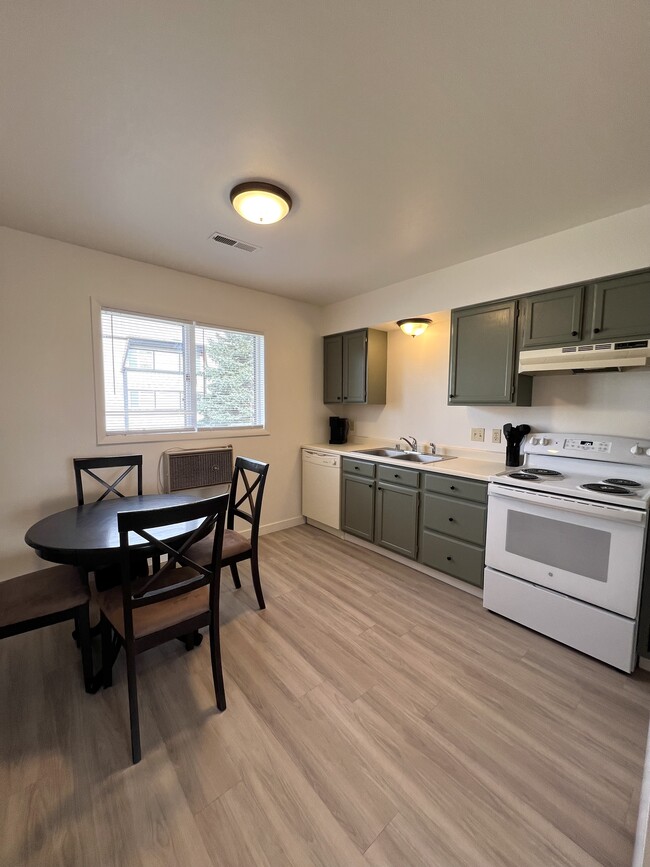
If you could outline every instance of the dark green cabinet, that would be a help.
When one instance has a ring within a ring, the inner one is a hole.
[[[367,404],[385,404],[386,400],[387,333],[373,329],[360,329],[324,337],[324,403]]]
[[[522,338],[521,349],[529,349],[533,348],[576,344],[582,340],[583,332],[582,322],[585,286],[579,286],[549,291],[521,299]]]
[[[375,484],[374,480],[375,464],[368,462],[344,459],[341,489],[341,526],[343,531],[372,542],[374,538],[375,508]]]
[[[650,334],[650,270],[644,272],[600,280],[590,287],[589,298],[589,318],[586,324],[586,340],[596,342],[637,338],[647,338]]]
[[[478,587],[483,586],[487,488],[485,483],[458,478],[431,474],[425,476],[421,507],[420,560],[423,564]]]
[[[410,559],[415,559],[417,554],[419,490],[412,488],[380,481],[378,481],[376,491],[375,522],[375,543]]]
[[[511,300],[452,310],[451,325],[451,339],[448,404],[453,405],[530,405],[532,384],[529,377],[518,375],[516,371],[517,353],[517,300]]]

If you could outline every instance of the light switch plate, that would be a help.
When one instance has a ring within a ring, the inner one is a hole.
[[[501,437],[502,433],[500,428],[495,428],[497,429],[492,429],[492,443],[497,444],[501,443]]]
[[[485,428],[471,428],[471,441],[476,442],[484,442],[485,436]]]

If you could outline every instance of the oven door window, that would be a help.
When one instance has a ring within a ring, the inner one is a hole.
[[[611,543],[611,534],[609,530],[577,525],[564,520],[551,519],[512,510],[508,510],[505,545],[509,553],[597,581],[607,582]]]

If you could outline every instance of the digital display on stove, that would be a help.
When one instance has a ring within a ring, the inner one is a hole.
[[[611,450],[611,443],[612,442],[571,438],[565,440],[564,446],[565,450],[585,451],[601,453],[609,453]]]

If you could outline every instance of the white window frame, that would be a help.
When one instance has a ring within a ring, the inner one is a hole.
[[[91,321],[94,379],[97,445],[112,445],[124,443],[155,442],[172,442],[182,440],[191,440],[195,442],[201,440],[230,439],[234,437],[269,436],[267,424],[266,356],[267,342],[265,333],[245,328],[217,325],[197,320],[189,320],[185,317],[173,312],[149,309],[144,305],[135,308],[130,305],[119,302],[108,302],[91,297]],[[263,379],[265,418],[263,427],[241,427],[155,432],[107,433],[105,409],[101,314],[102,309],[115,310],[137,315],[163,318],[180,323],[195,323],[199,326],[259,335],[264,338],[264,360]]]

